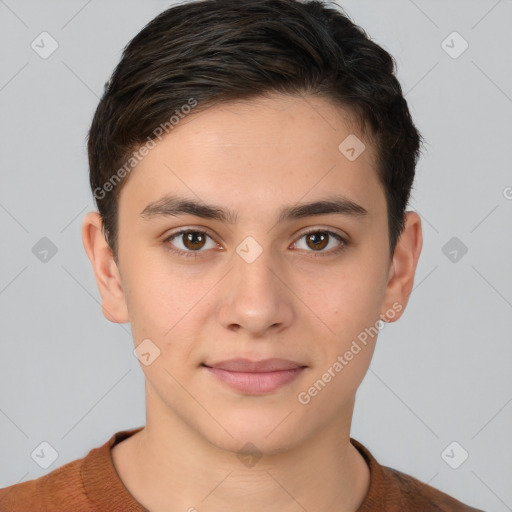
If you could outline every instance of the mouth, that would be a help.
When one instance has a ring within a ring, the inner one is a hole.
[[[268,393],[276,390],[295,380],[308,366],[293,361],[282,359],[270,359],[259,361],[252,361],[248,359],[232,359],[230,360],[207,364],[203,363],[200,367],[204,367],[206,371],[224,384],[233,389],[244,394],[253,395],[259,395]]]

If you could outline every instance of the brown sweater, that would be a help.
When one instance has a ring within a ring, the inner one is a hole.
[[[55,512],[59,511],[76,512],[149,512],[135,500],[124,486],[117,473],[113,464],[110,451],[113,446],[143,428],[139,428],[117,432],[102,446],[91,450],[86,457],[68,463],[39,478],[6,487],[0,490],[0,512]],[[462,503],[408,475],[387,467],[380,465],[363,445],[351,438],[351,442],[359,451],[369,465],[370,473],[370,487],[367,495],[357,512],[402,512],[406,511],[423,512],[483,512]]]

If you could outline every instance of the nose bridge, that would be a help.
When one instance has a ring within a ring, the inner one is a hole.
[[[270,248],[264,248],[260,245],[256,246],[254,242],[249,241],[245,241],[238,246],[234,260],[235,264],[235,272],[240,283],[245,285],[250,288],[255,287],[265,289],[270,286],[275,279],[273,267],[277,266],[272,257]]]
[[[276,280],[274,268],[279,266],[277,261],[274,260],[271,249],[262,245],[253,236],[249,236],[240,243],[236,249],[236,255],[234,255],[234,274],[235,282],[234,284],[237,294],[256,293],[261,297],[266,296],[267,301],[272,300],[274,295],[279,292],[276,288]]]
[[[291,319],[291,306],[285,287],[277,276],[280,266],[278,260],[273,258],[271,250],[262,246],[253,237],[247,237],[237,248],[233,258],[233,268],[230,273],[228,291],[220,308],[221,320],[225,327],[236,325],[254,332],[262,332],[270,326],[285,324]]]

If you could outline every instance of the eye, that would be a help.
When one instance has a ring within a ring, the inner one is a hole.
[[[293,244],[294,248],[305,249],[307,252],[318,253],[311,256],[326,256],[340,253],[349,245],[348,241],[340,235],[332,231],[315,229],[302,234],[298,241]],[[187,257],[198,257],[200,252],[205,252],[205,250],[215,248],[217,245],[209,235],[205,232],[200,230],[185,229],[172,234],[163,241],[167,244],[168,250]],[[300,240],[305,239],[305,247],[300,247]],[[333,250],[324,250],[331,245],[335,245]],[[208,247],[208,239],[211,241]]]
[[[217,244],[213,240],[208,234],[203,231],[187,229],[189,230],[182,230],[173,234],[165,240],[165,243],[169,243],[169,249],[174,252],[178,253],[185,256],[197,257],[197,255],[193,253],[202,252],[201,249],[206,248],[206,249],[215,248]],[[210,239],[212,243],[209,248],[207,245],[207,239]],[[172,242],[176,239],[176,242]]]
[[[305,248],[308,252],[321,253],[317,256],[325,256],[339,253],[348,246],[348,241],[340,235],[334,232],[327,230],[312,230],[302,234],[298,242],[295,242],[294,247],[301,249]],[[300,248],[299,244],[301,239],[305,239],[304,246]],[[334,245],[334,250],[323,250],[330,245]]]

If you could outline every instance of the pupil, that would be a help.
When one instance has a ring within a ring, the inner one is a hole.
[[[319,233],[314,233],[309,236],[309,240],[313,243],[315,248],[324,248],[326,244],[325,243],[326,239],[327,241],[327,237],[325,234]],[[318,236],[319,240],[315,240]]]
[[[186,244],[188,248],[196,249],[200,247],[203,236],[199,233],[190,232],[190,233],[185,234],[187,243]],[[193,246],[191,247],[188,246],[189,242]],[[198,243],[197,239],[201,240]],[[196,246],[199,245],[199,247]]]

